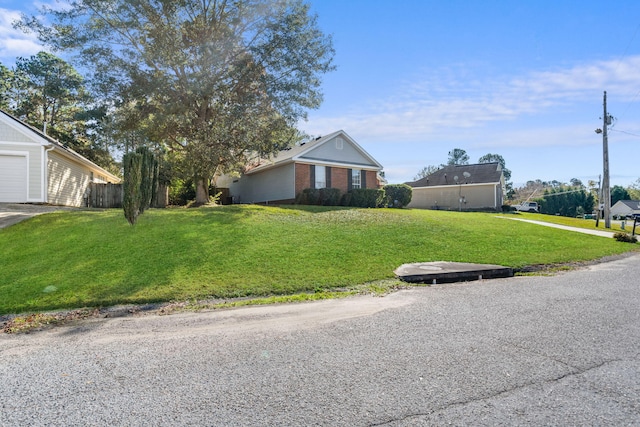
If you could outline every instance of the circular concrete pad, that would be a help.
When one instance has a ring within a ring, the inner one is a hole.
[[[406,282],[421,283],[445,283],[467,281],[492,278],[513,277],[513,268],[496,265],[465,263],[441,261],[436,262],[430,262],[403,264],[394,271],[397,277]]]

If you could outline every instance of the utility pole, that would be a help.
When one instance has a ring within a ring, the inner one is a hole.
[[[611,228],[610,208],[611,202],[610,190],[609,167],[608,144],[607,128],[611,123],[611,119],[607,112],[606,91],[604,91],[603,106],[604,111],[603,120],[603,192],[605,229]]]
[[[603,198],[602,194],[602,190],[601,183],[602,183],[601,179],[601,175],[599,175],[598,188],[597,197],[598,195],[597,202],[597,208],[596,223],[596,227],[597,229],[599,225],[600,213],[600,205]]]

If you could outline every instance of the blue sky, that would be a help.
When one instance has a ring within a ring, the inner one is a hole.
[[[457,147],[468,151],[472,164],[488,152],[504,156],[516,187],[530,180],[597,180],[602,171],[602,137],[593,131],[602,127],[603,91],[607,90],[608,110],[616,119],[609,133],[609,154],[612,185],[631,185],[640,175],[640,2],[632,0],[605,3],[588,0],[573,1],[339,0],[309,0],[323,30],[334,37],[337,70],[324,78],[325,100],[321,108],[310,112],[308,121],[300,124],[304,131],[318,137],[342,128],[382,164],[390,183],[410,181],[423,166],[446,163],[449,151]],[[21,10],[27,10],[35,3],[27,0],[0,0],[0,61],[9,66],[17,56],[32,56],[39,48],[33,37],[12,31],[8,22]]]

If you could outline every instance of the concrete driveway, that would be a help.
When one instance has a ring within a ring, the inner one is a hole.
[[[10,226],[24,220],[40,214],[64,210],[72,210],[77,208],[57,206],[34,204],[0,203],[0,229]]]

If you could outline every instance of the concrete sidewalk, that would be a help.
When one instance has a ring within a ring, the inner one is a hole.
[[[520,221],[555,228],[587,234],[603,237],[613,238],[615,232],[587,229],[576,227],[567,226],[563,225],[540,221],[517,218],[513,218],[504,216],[498,216],[498,218]]]

